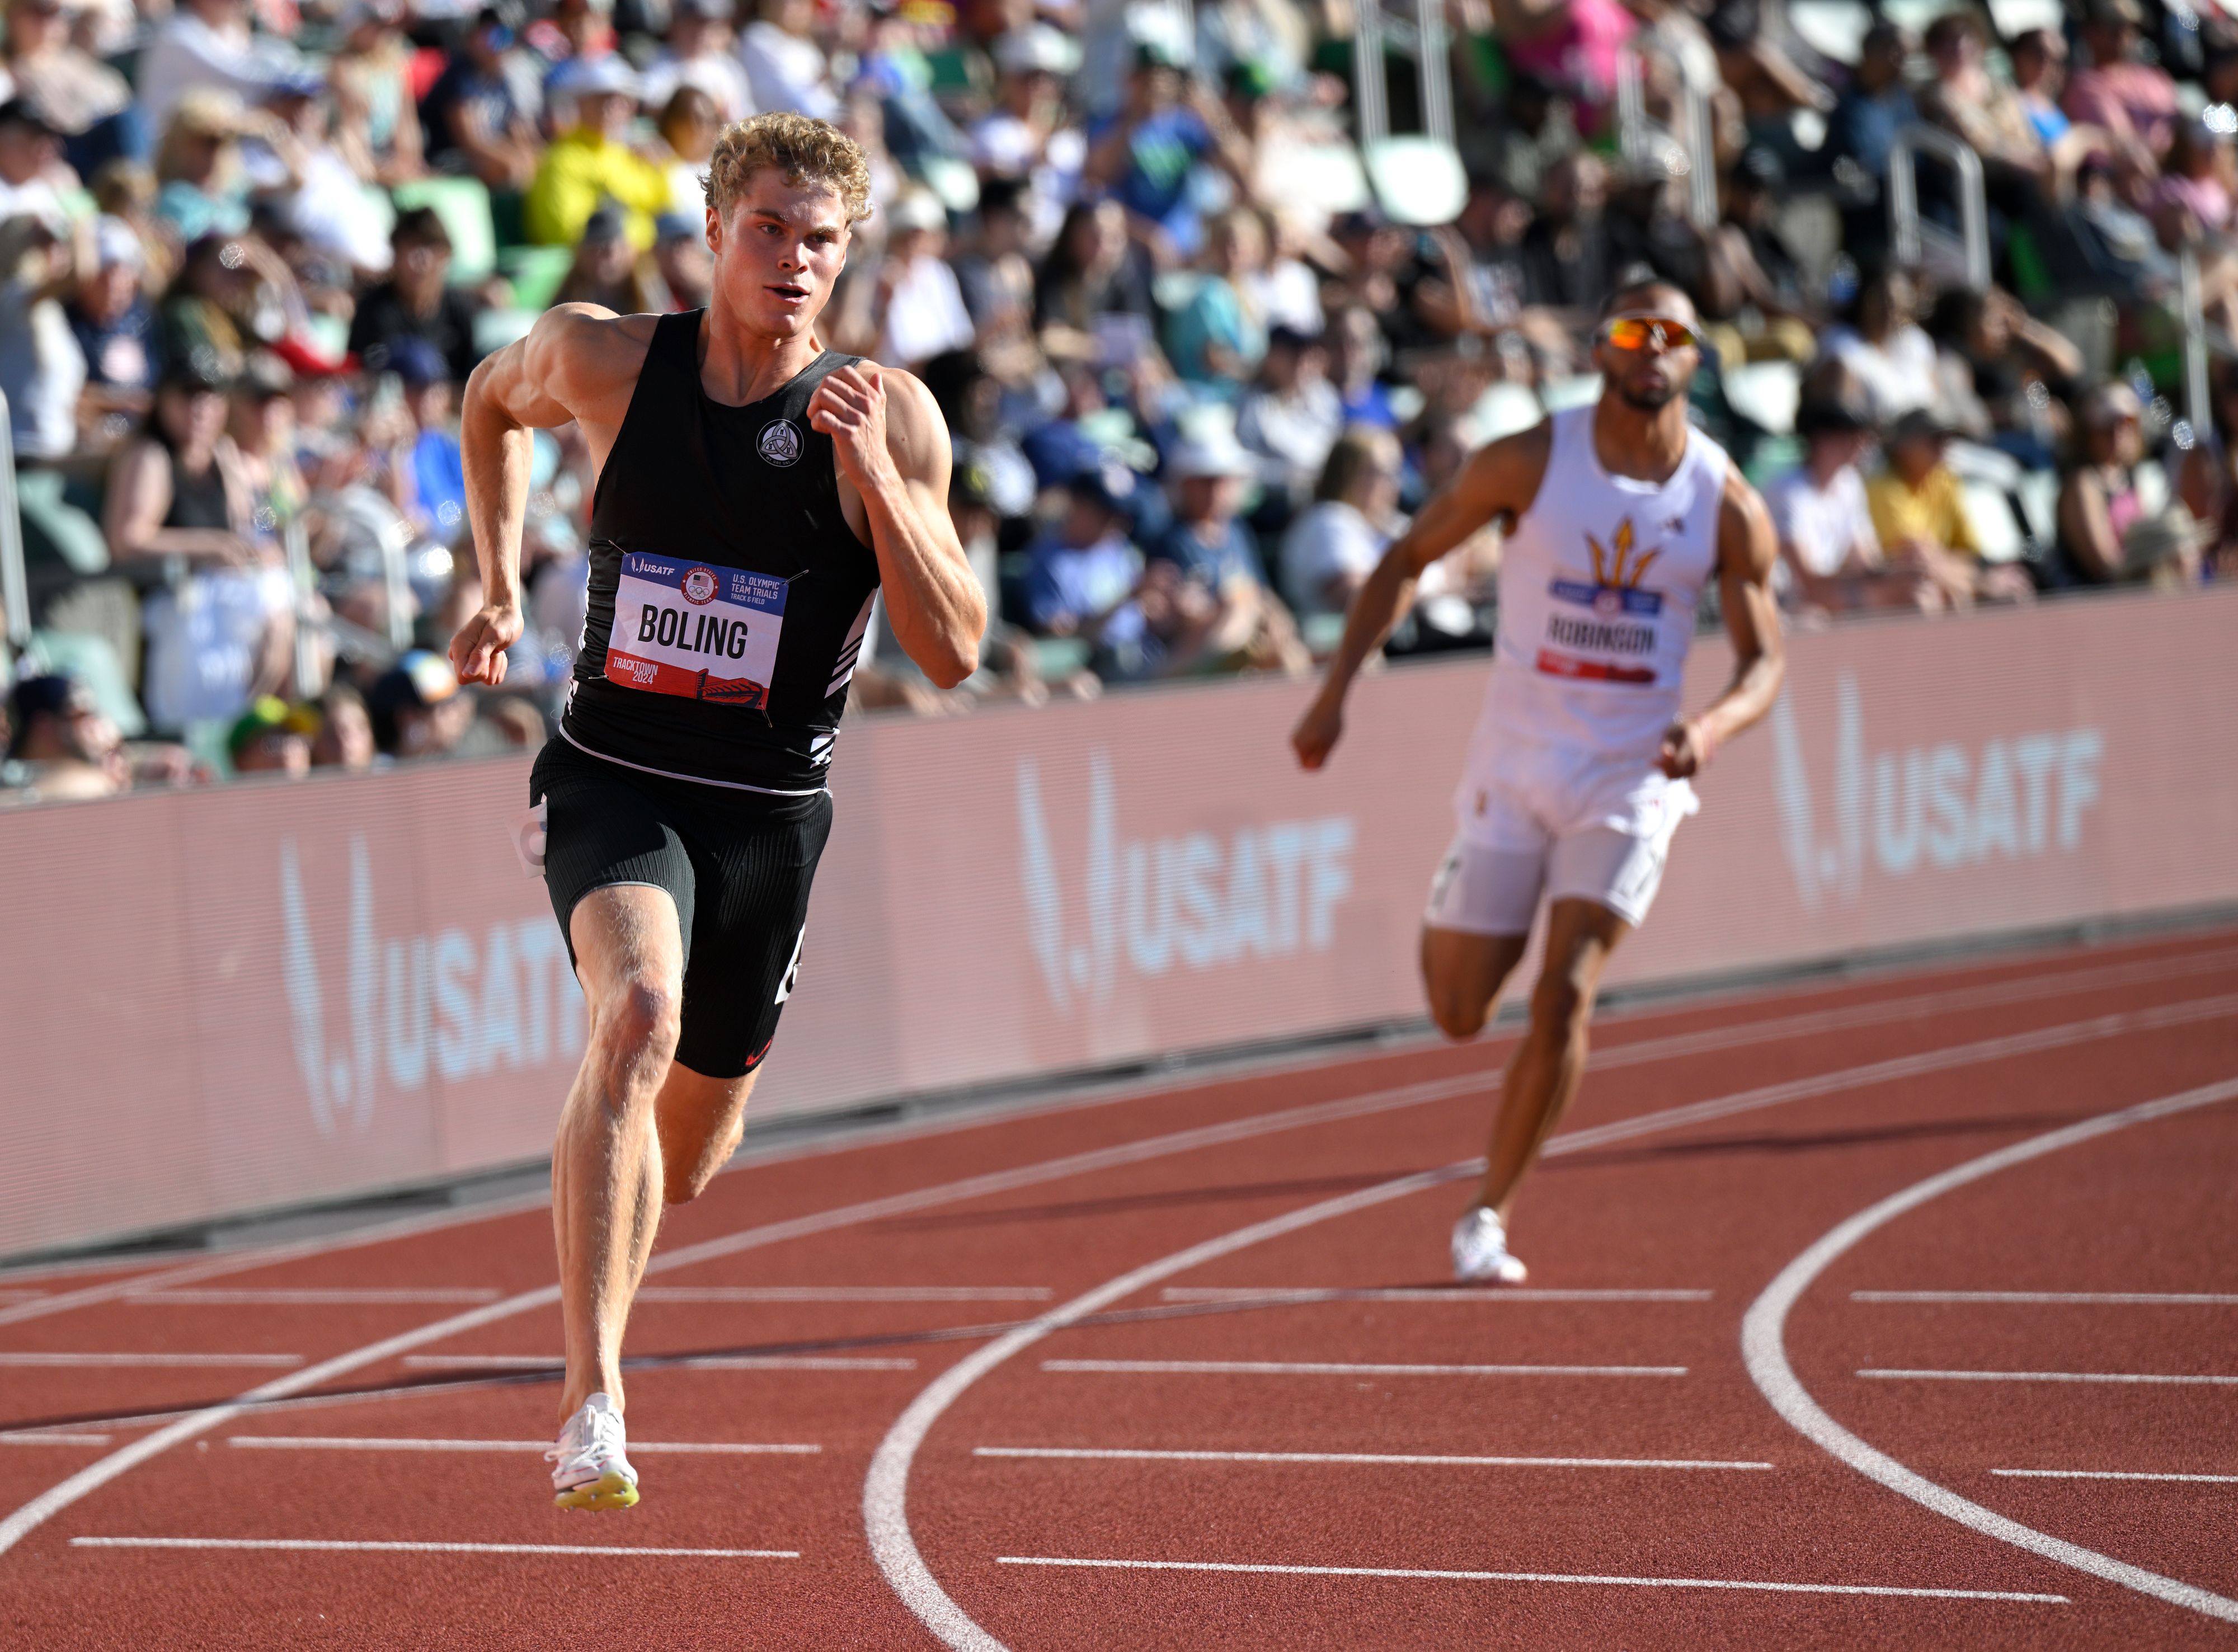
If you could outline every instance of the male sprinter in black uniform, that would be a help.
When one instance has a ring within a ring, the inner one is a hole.
[[[601,467],[593,507],[588,623],[562,728],[535,763],[530,799],[546,811],[546,881],[589,1004],[589,1046],[559,1125],[553,1199],[567,1359],[553,1482],[562,1508],[624,1509],[639,1500],[622,1426],[621,1338],[665,1205],[694,1198],[737,1146],[747,1098],[798,970],[811,879],[831,823],[825,773],[875,592],[901,647],[943,688],[976,670],[985,605],[947,513],[950,439],[930,394],[910,375],[821,350],[813,332],[869,205],[869,171],[857,145],[824,122],[776,113],[730,126],[710,159],[705,232],[715,269],[710,307],[686,314],[617,316],[593,304],[562,305],[474,371],[464,398],[464,454],[469,506],[487,601],[451,644],[461,680],[499,684],[522,624],[518,572],[533,428],[579,424]]]

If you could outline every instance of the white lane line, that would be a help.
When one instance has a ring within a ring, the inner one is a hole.
[[[1751,1379],[1779,1414],[1807,1438],[1859,1473],[1976,1531],[2135,1591],[2226,1621],[2238,1622],[2238,1601],[2155,1573],[2033,1529],[1955,1494],[1844,1430],[1818,1404],[1796,1376],[1784,1347],[1785,1323],[1793,1305],[1827,1268],[1877,1230],[1943,1194],[2024,1162],[2140,1124],[2238,1098],[2238,1080],[2228,1080],[2113,1112],[1966,1161],[1884,1199],[1838,1225],[1789,1264],[1750,1308],[1743,1324],[1742,1352]]]
[[[625,1370],[659,1370],[874,1371],[911,1371],[917,1367],[913,1358],[866,1358],[811,1356],[694,1356],[672,1358],[655,1356],[657,1365],[642,1366],[640,1358],[624,1360]],[[499,1370],[564,1370],[564,1358],[555,1356],[436,1355],[407,1357],[402,1363],[411,1369],[470,1371]]]
[[[10,1303],[41,1298],[49,1294],[43,1290],[23,1288],[0,1288],[0,1304]]]
[[[648,1287],[640,1291],[634,1300],[639,1303],[875,1303],[1043,1301],[1053,1298],[1054,1291],[1049,1287],[965,1286],[836,1286]]]
[[[1465,1074],[1185,1130],[958,1180],[755,1227],[652,1257],[646,1272],[658,1273],[790,1240],[1094,1172],[1296,1129],[1423,1105],[1467,1093],[1488,1094],[1498,1087],[1484,1074]],[[178,1419],[89,1465],[0,1518],[0,1555],[56,1513],[169,1448],[240,1416],[244,1404],[288,1398],[434,1342],[559,1303],[555,1284],[533,1290],[368,1344]],[[2238,998],[2227,995],[2049,1028],[2032,1034],[1978,1041],[1729,1096],[1712,1102],[1654,1112],[1556,1138],[1542,1151],[1553,1154],[1848,1088],[2225,1014],[2238,1004]],[[904,1424],[919,1413],[914,1404],[885,1438],[899,1450],[897,1481],[890,1477],[888,1530],[907,1551],[908,1561],[924,1571],[903,1517],[901,1496],[918,1439],[905,1439]],[[1369,1192],[1385,1199],[1480,1172],[1480,1160],[1421,1177],[1403,1178]],[[1602,1069],[1658,1060],[1660,1039],[1614,1047],[1598,1061]],[[1777,1018],[1765,1031],[1735,1026],[1723,1047],[1738,1047],[1791,1034],[1798,1017]],[[1917,995],[1912,1010],[1923,1014],[1949,1004],[1957,994]],[[968,1386],[981,1368],[967,1358],[950,1371],[972,1371],[961,1385]],[[1142,1286],[1170,1278],[1178,1267],[1143,1277]],[[0,1322],[35,1304],[0,1310]],[[944,1602],[946,1599],[925,1571],[923,1582]],[[1352,1208],[1342,1199],[1312,1209]],[[882,1555],[879,1563],[891,1583],[897,1575]],[[104,1286],[90,1288],[106,1296],[129,1292]],[[1060,1316],[1076,1307],[1085,1298],[1050,1312]],[[942,1398],[930,1414],[935,1417],[950,1401]],[[144,1276],[132,1284],[143,1291],[150,1281]],[[306,1240],[302,1254],[322,1248]],[[1000,1645],[979,1631],[983,1646]]]
[[[2110,1305],[2238,1305],[2238,1293],[2193,1293],[1979,1291],[1852,1291],[1851,1299],[1857,1302]]]
[[[1531,1376],[1683,1377],[1688,1373],[1685,1366],[1493,1364],[1369,1364],[1364,1363],[1181,1360],[1056,1359],[1042,1361],[1042,1371],[1059,1373],[1386,1376]]]
[[[800,1551],[746,1549],[631,1547],[607,1545],[443,1542],[307,1540],[140,1536],[76,1536],[70,1541],[76,1548],[356,1552],[545,1556],[616,1556],[648,1557],[798,1559]]]
[[[1289,1464],[1458,1466],[1718,1470],[1771,1470],[1775,1465],[1769,1462],[1743,1461],[1359,1453],[1240,1451],[1178,1450],[1004,1447],[983,1446],[974,1449],[974,1457],[1056,1460],[1193,1462]]]
[[[1247,1226],[1144,1265],[1042,1314],[951,1366],[920,1393],[883,1437],[866,1475],[863,1503],[867,1536],[881,1572],[908,1609],[954,1652],[1008,1652],[950,1597],[927,1566],[911,1533],[907,1510],[908,1482],[916,1456],[934,1424],[981,1378],[1048,1335],[1137,1292],[1258,1243],[1482,1172],[1484,1160],[1477,1159],[1383,1183]],[[1976,1041],[1664,1109],[1558,1135],[1542,1149],[1542,1156],[1556,1156],[1734,1114],[2126,1034],[2221,1016],[2238,1005],[2238,998],[2223,995]],[[8,1522],[0,1520],[0,1551],[10,1542]]]
[[[229,1436],[228,1445],[246,1449],[321,1450],[325,1450],[450,1453],[542,1451],[550,1449],[550,1441],[454,1438],[288,1436],[269,1437]],[[806,1455],[821,1453],[821,1445],[812,1444],[709,1443],[632,1440],[628,1444],[629,1451],[639,1454]]]
[[[126,1296],[126,1304],[135,1306],[235,1306],[279,1305],[294,1306],[467,1304],[497,1300],[503,1293],[495,1288],[272,1288],[160,1289]]]
[[[1995,1476],[2010,1477],[2048,1478],[2226,1484],[2238,1484],[2238,1474],[2056,1470],[1999,1468],[1990,1470]]]
[[[1478,1570],[1008,1556],[997,1557],[999,1564],[1071,1568],[1437,1581],[1486,1582],[1680,1589],[2065,1604],[2069,1597],[2057,1595],[1925,1587],[1795,1583],[1791,1582]]]
[[[272,1353],[209,1353],[144,1351],[0,1351],[0,1367],[36,1367],[72,1369],[132,1368],[292,1367],[302,1365],[303,1355]]]
[[[109,1443],[111,1437],[106,1433],[44,1432],[34,1431],[0,1432],[0,1445],[101,1446]]]
[[[1713,1299],[1710,1290],[1577,1288],[1572,1289],[1496,1286],[1378,1287],[1167,1287],[1161,1292],[1162,1300],[1176,1303],[1265,1303],[1276,1304],[1335,1302],[1538,1303],[1598,1303],[1703,1302]]]
[[[2214,1385],[2238,1385],[2238,1376],[2216,1375],[1976,1371],[1868,1368],[1855,1371],[1860,1378],[1983,1382]]]

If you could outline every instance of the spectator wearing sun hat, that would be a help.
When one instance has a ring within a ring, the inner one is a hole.
[[[637,109],[639,77],[619,56],[612,54],[570,67],[563,89],[575,103],[575,123],[546,150],[524,203],[524,224],[531,240],[543,245],[575,246],[602,200],[612,200],[623,212],[625,233],[632,246],[644,251],[654,245],[654,220],[671,205],[671,185],[664,169],[629,147],[623,135]]]
[[[1174,522],[1149,552],[1152,560],[1173,563],[1183,575],[1217,590],[1236,582],[1263,588],[1266,572],[1250,533],[1236,518],[1257,463],[1235,436],[1232,422],[1215,408],[1200,414],[1197,431],[1176,445],[1165,467],[1174,498]]]

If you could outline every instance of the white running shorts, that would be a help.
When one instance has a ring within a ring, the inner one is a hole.
[[[1426,927],[1486,935],[1521,935],[1530,931],[1539,900],[1588,899],[1637,928],[1654,902],[1676,829],[1699,804],[1691,785],[1629,761],[1619,765],[1562,757],[1553,753],[1509,754],[1499,774],[1484,776],[1465,800],[1471,804],[1434,877],[1424,920]]]

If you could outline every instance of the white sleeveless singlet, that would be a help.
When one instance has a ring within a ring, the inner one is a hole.
[[[1580,758],[1653,764],[1663,734],[1680,710],[1683,673],[1703,588],[1715,574],[1719,509],[1731,462],[1724,450],[1698,429],[1691,429],[1686,453],[1673,474],[1661,485],[1610,474],[1593,451],[1591,405],[1552,415],[1550,453],[1536,499],[1505,540],[1500,567],[1495,661],[1468,765],[1473,775],[1500,766],[1502,750],[1555,748]]]

